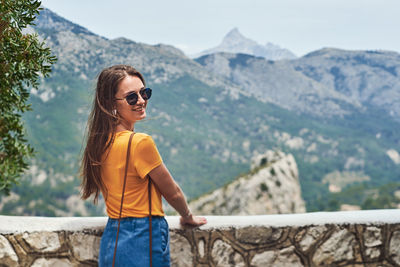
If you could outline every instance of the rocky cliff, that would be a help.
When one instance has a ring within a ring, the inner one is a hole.
[[[250,173],[239,178],[227,185],[195,200],[190,203],[193,212],[199,214],[228,215],[248,215],[271,214],[294,213],[305,212],[305,206],[301,194],[299,182],[297,165],[293,156],[279,151],[269,151],[264,154],[254,157],[252,161],[252,169]]]

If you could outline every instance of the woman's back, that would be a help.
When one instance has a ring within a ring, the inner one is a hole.
[[[153,140],[149,135],[141,133],[136,133],[133,137],[131,145],[130,159],[129,159],[123,207],[121,217],[144,217],[148,216],[148,181],[147,176],[150,171],[163,163],[160,155]],[[132,133],[131,131],[123,131],[116,133],[115,138],[109,150],[105,152],[101,169],[101,176],[107,191],[102,193],[106,201],[107,213],[110,218],[118,218],[119,214],[125,167],[127,150],[129,138]],[[161,192],[152,184],[152,214],[158,216],[164,216],[161,199]]]

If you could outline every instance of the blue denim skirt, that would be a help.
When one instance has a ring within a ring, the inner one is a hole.
[[[137,266],[144,267],[149,266],[149,217],[139,218],[130,217],[121,219],[119,232],[115,266]],[[164,217],[158,216],[152,216],[152,261],[153,267],[170,266],[169,233],[168,224]],[[101,239],[99,255],[99,267],[112,267],[116,235],[118,226],[118,219],[113,219],[109,218]]]

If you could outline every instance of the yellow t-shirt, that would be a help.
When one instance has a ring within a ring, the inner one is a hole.
[[[153,140],[149,135],[142,133],[135,133],[132,139],[129,163],[126,182],[123,207],[121,217],[144,217],[148,216],[148,183],[147,174],[156,167],[163,163],[160,155]],[[117,133],[107,155],[107,150],[103,157],[103,161],[101,169],[101,176],[108,192],[103,195],[106,203],[107,213],[110,218],[118,218],[120,209],[126,159],[128,143],[132,131],[122,131]],[[161,194],[153,182],[151,187],[152,215],[164,216],[164,212],[162,208]]]

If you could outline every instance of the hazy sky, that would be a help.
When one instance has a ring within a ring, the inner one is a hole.
[[[247,0],[204,0],[200,1],[184,0],[75,0],[43,0],[41,4],[67,19],[84,27],[95,33],[110,39],[121,37],[125,37],[134,41],[150,44],[164,43],[176,46],[188,54],[193,54],[218,45],[227,32],[236,27],[245,36],[262,44],[270,42],[290,50],[299,56],[323,47],[334,47],[355,50],[377,49],[392,50],[400,52],[400,0]]]

